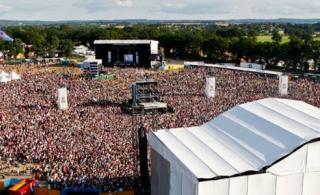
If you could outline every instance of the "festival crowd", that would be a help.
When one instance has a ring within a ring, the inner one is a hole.
[[[114,80],[101,80],[84,78],[72,74],[26,73],[22,75],[22,80],[12,81],[5,84],[0,84],[0,158],[5,164],[0,167],[14,166],[25,163],[34,165],[32,169],[41,179],[46,180],[54,187],[60,187],[70,186],[98,188],[105,191],[133,190],[138,181],[138,170],[137,149],[133,144],[133,134],[139,124],[133,124],[133,117],[122,111],[121,104],[131,99],[131,83],[137,80],[153,79],[158,81],[159,91],[163,100],[172,108],[174,112],[142,116],[143,126],[150,132],[158,129],[193,126],[203,124],[236,105],[268,97],[278,97],[278,78],[274,76],[220,69],[206,68],[188,69],[178,72],[161,72],[131,68],[125,69],[111,68],[108,73],[116,75]],[[303,79],[290,80],[288,98],[302,100],[320,108],[320,82]],[[57,98],[56,94],[58,87],[67,87],[69,108],[66,112],[58,109],[56,103]],[[215,99],[209,99],[204,95],[205,79],[209,74],[217,78],[216,95]]]

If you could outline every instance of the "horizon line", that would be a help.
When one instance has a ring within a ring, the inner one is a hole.
[[[140,18],[134,18],[130,19],[126,18],[116,19],[73,19],[57,20],[53,20],[29,19],[1,19],[0,17],[0,21],[10,21],[15,22],[13,21],[20,22],[36,22],[34,21],[43,22],[60,22],[79,21],[89,21],[87,22],[94,21],[127,21],[125,20],[132,21],[136,20],[155,21],[228,21],[247,20],[320,20],[320,16],[319,18],[293,18],[287,17],[289,18],[283,17],[284,18],[280,17],[276,18],[245,18],[217,19],[160,19]]]

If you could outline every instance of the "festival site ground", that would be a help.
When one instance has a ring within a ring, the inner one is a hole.
[[[22,75],[22,79],[17,81],[11,81],[5,84],[0,84],[0,139],[1,174],[20,174],[36,172],[41,179],[46,180],[54,187],[71,186],[100,188],[104,191],[130,190],[134,188],[138,173],[136,155],[137,149],[133,147],[132,140],[133,125],[131,116],[121,112],[121,104],[129,99],[131,95],[131,83],[137,80],[153,79],[159,82],[159,91],[164,101],[173,108],[174,112],[153,116],[145,116],[143,124],[148,131],[164,128],[184,127],[198,125],[210,120],[219,114],[239,104],[267,97],[278,97],[278,77],[219,69],[208,68],[188,69],[178,72],[165,72],[128,68],[124,69],[114,68],[108,70],[110,74],[115,74],[115,80],[106,80],[86,79],[81,77],[81,71],[76,68],[69,68],[21,65],[22,66],[1,66],[0,69],[9,72],[12,68]],[[303,79],[290,80],[289,87],[289,95],[285,97],[304,101],[318,107],[320,106],[320,82]],[[68,101],[70,108],[66,111],[58,110],[56,104],[56,89],[65,85],[69,91]],[[217,96],[211,100],[204,96],[205,79],[208,74],[216,76],[217,82]],[[16,168],[19,164],[28,164],[23,170]]]

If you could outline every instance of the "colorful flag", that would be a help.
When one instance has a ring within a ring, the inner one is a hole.
[[[2,39],[2,40],[11,42],[15,39],[13,39],[4,32],[0,30],[0,39]]]

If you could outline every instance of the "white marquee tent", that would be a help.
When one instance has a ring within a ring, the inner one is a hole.
[[[7,77],[5,76],[1,76],[0,74],[0,83],[6,83],[10,81],[11,80]]]
[[[3,71],[1,71],[0,74],[0,82],[2,83],[6,83],[13,80],[20,80],[21,78],[22,77],[13,71],[9,74]]]
[[[10,77],[9,76],[9,74],[3,71],[1,71],[0,76]]]
[[[2,83],[6,83],[10,81],[11,81],[9,77],[11,76],[7,73],[3,71],[1,71],[0,76],[0,82]]]
[[[10,79],[13,80],[20,80],[21,78],[18,74],[13,71],[12,71],[9,76]]]
[[[148,134],[148,139],[152,149],[151,159],[152,167],[151,179],[152,195],[162,195],[166,194],[175,195],[277,195],[320,195],[320,109],[300,101],[269,98],[237,106],[205,124],[197,127],[162,130]]]

